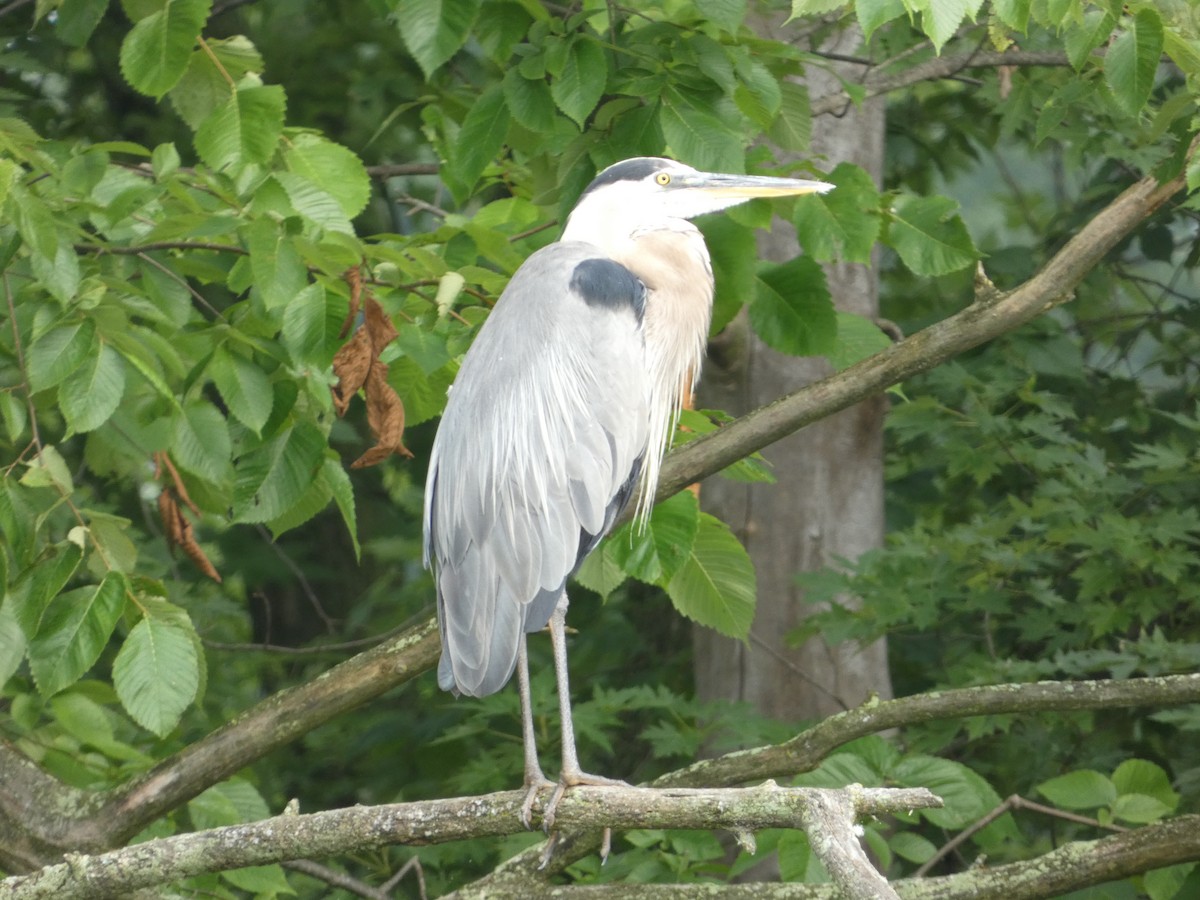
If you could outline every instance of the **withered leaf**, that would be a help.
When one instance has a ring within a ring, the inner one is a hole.
[[[373,356],[370,339],[364,326],[360,326],[355,332],[352,338],[338,350],[333,359],[333,370],[338,380],[331,390],[335,408],[339,416],[344,416],[354,395],[363,387],[372,364]]]
[[[343,274],[343,278],[350,287],[349,308],[346,316],[339,331],[339,338],[345,338],[357,316],[360,308],[362,287],[361,272],[356,266],[346,270]]]
[[[186,518],[179,504],[179,497],[181,493],[190,508],[198,514],[198,510],[186,495],[186,491],[176,469],[165,452],[155,453],[156,475],[160,475],[164,468],[170,473],[173,484],[163,484],[157,503],[165,537],[169,548],[179,547],[201,572],[218,583],[222,583],[222,578],[198,543],[192,523]]]
[[[379,303],[372,297],[368,297],[365,307],[365,326],[370,337],[371,345],[374,354],[377,358],[389,342],[398,336],[398,332],[390,319]]]
[[[376,438],[376,444],[351,464],[351,468],[363,468],[377,464],[394,453],[412,458],[412,453],[402,444],[405,421],[404,405],[399,396],[387,381],[387,365],[376,360],[371,365],[366,384],[368,423]]]

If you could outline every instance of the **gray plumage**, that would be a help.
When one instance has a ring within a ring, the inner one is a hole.
[[[441,687],[480,697],[500,689],[512,675],[522,634],[544,628],[572,570],[610,526],[629,498],[647,446],[650,387],[641,328],[645,289],[640,281],[589,243],[560,241],[533,254],[514,276],[463,362],[433,448],[427,498],[427,559],[436,566],[443,650],[438,679]]]
[[[714,277],[702,235],[689,219],[755,198],[821,192],[831,187],[819,182],[704,173],[667,159],[639,158],[619,163],[600,173],[580,198],[559,241],[529,256],[506,287],[461,365],[433,446],[425,495],[425,563],[434,571],[442,646],[437,682],[444,689],[479,697],[496,691],[519,671],[527,795],[520,814],[527,827],[538,789],[548,784],[537,759],[524,636],[549,624],[562,720],[562,767],[557,786],[543,813],[548,827],[564,790],[571,785],[613,783],[580,770],[571,722],[565,634],[566,581],[636,494],[638,517],[649,515],[660,466],[681,407],[698,376],[711,316]]]

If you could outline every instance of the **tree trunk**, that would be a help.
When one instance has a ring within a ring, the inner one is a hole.
[[[879,396],[815,424],[763,451],[777,478],[777,484],[745,484],[717,478],[706,481],[701,494],[703,507],[730,524],[748,548],[758,575],[758,609],[748,645],[728,639],[702,627],[694,628],[696,686],[700,698],[747,701],[767,716],[785,720],[816,718],[859,704],[871,694],[891,697],[885,644],[829,646],[819,637],[793,647],[786,636],[814,611],[795,582],[795,574],[854,559],[883,541],[882,419],[887,402]],[[712,343],[697,403],[741,415],[830,372],[824,358],[793,358],[771,350],[750,331],[744,315]],[[827,116],[816,121],[811,156],[830,168],[843,160],[859,164],[879,182],[882,172],[885,106],[876,99],[859,108],[849,107],[841,117]],[[825,269],[837,309],[874,317],[878,311],[878,267],[836,263]],[[759,241],[760,258],[783,262],[800,252],[791,224],[777,222],[774,230]],[[806,81],[813,98],[837,89],[836,72],[855,79],[854,65],[837,63],[832,74],[811,67]],[[833,39],[825,49],[846,54],[855,52],[860,37],[849,29]]]

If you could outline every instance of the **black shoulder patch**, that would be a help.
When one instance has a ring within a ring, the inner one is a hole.
[[[581,261],[573,270],[569,286],[589,305],[617,309],[624,307],[631,309],[640,323],[644,314],[646,289],[642,282],[629,270],[615,261],[602,258],[592,258]]]
[[[622,161],[611,166],[602,171],[588,186],[583,193],[583,196],[605,185],[621,181],[640,181],[660,170],[670,166],[671,162],[667,159],[648,157],[640,157]]]

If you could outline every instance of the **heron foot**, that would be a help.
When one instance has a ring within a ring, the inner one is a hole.
[[[532,830],[532,808],[539,792],[544,788],[556,789],[556,783],[549,780],[539,771],[534,777],[527,776],[525,780],[526,794],[520,810],[520,821],[527,830]]]
[[[564,771],[543,813],[543,829],[548,833],[553,826],[556,816],[557,807],[568,788],[582,785],[589,786],[630,787],[628,783],[624,781],[590,774],[580,771]]]

